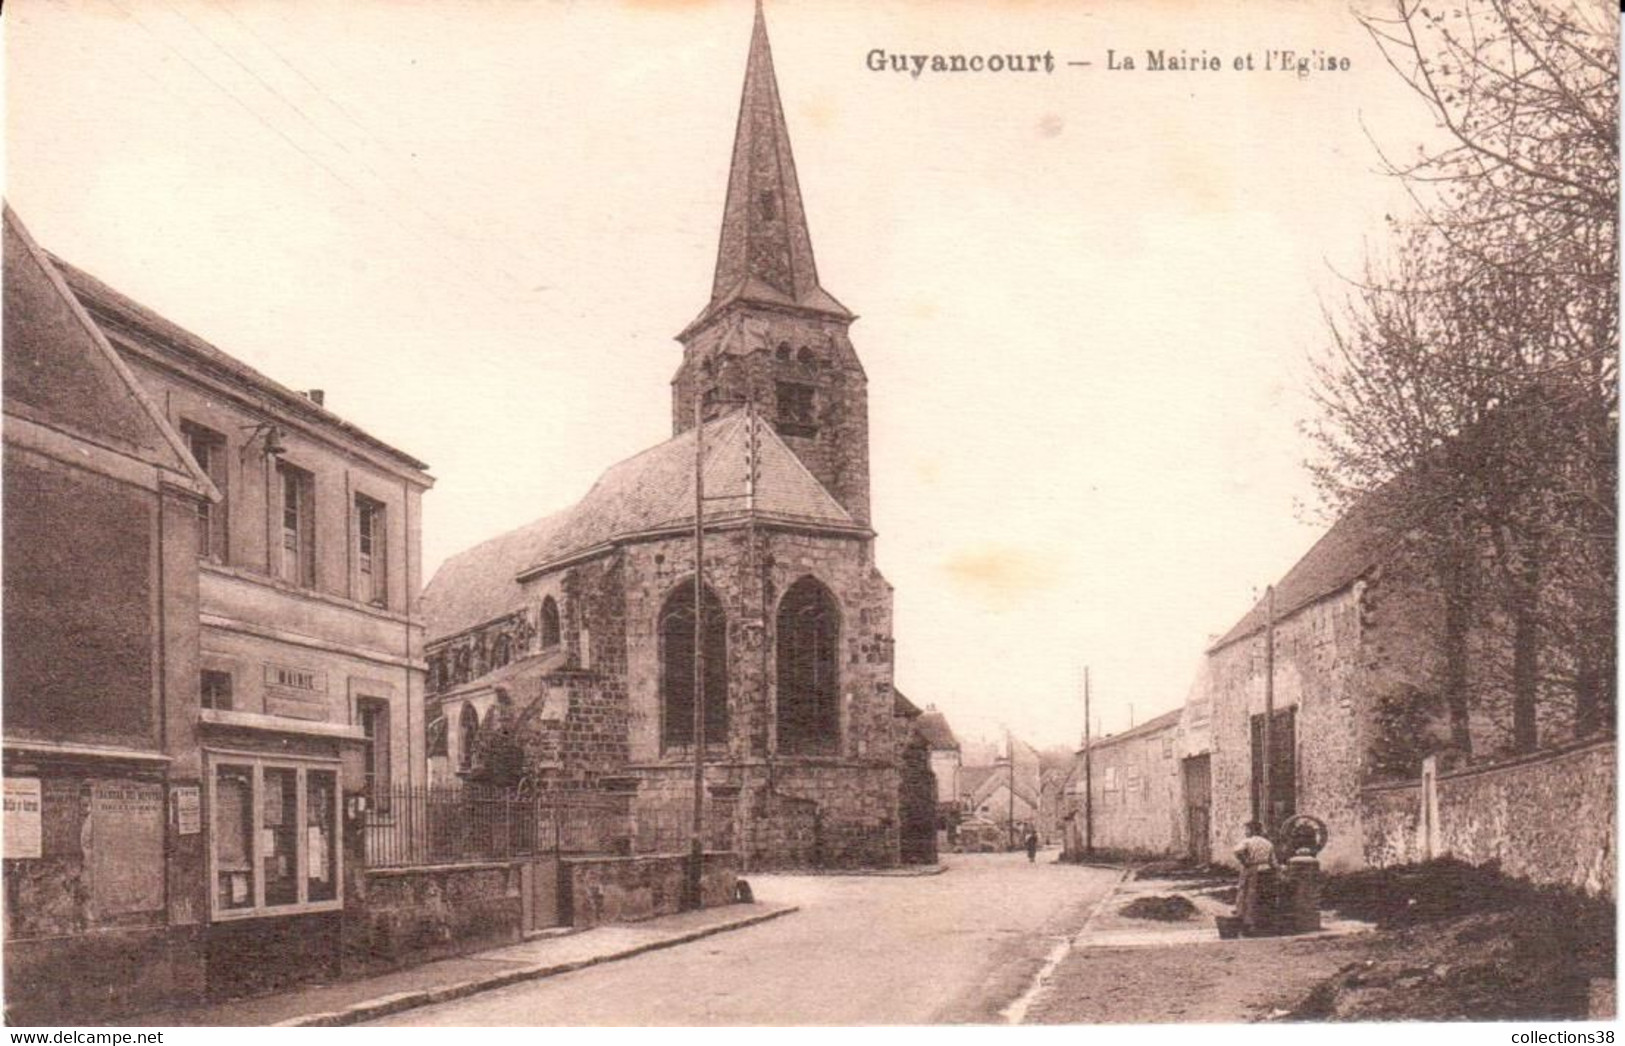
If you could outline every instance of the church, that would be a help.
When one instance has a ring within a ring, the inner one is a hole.
[[[675,851],[687,846],[697,744],[703,751],[707,846],[736,851],[750,868],[891,866],[913,853],[912,789],[931,789],[928,748],[913,742],[916,710],[893,686],[892,589],[875,564],[870,505],[866,376],[848,334],[854,315],[820,285],[760,4],[748,55],[711,298],[678,336],[683,358],[672,381],[672,438],[609,468],[576,505],[452,556],[425,587],[430,774],[441,783],[475,782],[561,793],[613,792],[630,796],[632,846],[640,852]]]

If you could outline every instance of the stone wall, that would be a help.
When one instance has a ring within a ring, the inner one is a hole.
[[[352,903],[345,917],[360,922],[360,933],[346,935],[345,971],[362,972],[408,965],[519,941],[521,928],[520,862],[493,862],[471,864],[373,870],[366,873],[365,896]]]
[[[1616,896],[1617,816],[1616,744],[1610,739],[1543,753],[1515,761],[1439,775],[1437,787],[1438,855],[1449,855],[1472,864],[1498,862],[1504,874],[1538,884],[1560,886],[1611,898]],[[1421,787],[1370,788],[1362,797],[1366,821],[1366,858],[1375,866],[1419,860],[1426,852],[1422,842]],[[1553,805],[1561,796],[1561,810]]]
[[[632,922],[681,911],[688,866],[687,854],[662,854],[625,857],[584,857],[563,859],[563,874],[567,887],[567,922],[580,930],[605,923]],[[702,869],[701,906],[712,907],[734,903],[738,861],[732,852],[706,852]]]

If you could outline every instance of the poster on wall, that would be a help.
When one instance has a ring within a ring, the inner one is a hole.
[[[42,808],[41,783],[38,778],[16,778],[4,778],[3,807],[4,857],[8,859],[34,859],[42,856]]]
[[[174,785],[171,789],[177,832],[181,835],[189,835],[198,834],[201,830],[201,806],[200,785]]]
[[[95,911],[102,916],[163,908],[164,891],[164,788],[159,783],[107,780],[92,782],[90,844],[87,857]]]

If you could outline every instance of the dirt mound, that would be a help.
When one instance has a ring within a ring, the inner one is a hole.
[[[1135,880],[1218,880],[1233,881],[1236,874],[1234,870],[1212,864],[1193,864],[1188,862],[1164,859],[1145,863],[1135,869],[1134,876]]]
[[[1293,1018],[1307,1020],[1453,1020],[1574,1019],[1586,1017],[1589,981],[1613,976],[1615,910],[1610,904],[1553,890],[1541,890],[1499,876],[1493,868],[1473,868],[1458,862],[1444,861],[1401,869],[1377,870],[1327,879],[1329,902],[1343,913],[1372,917],[1397,930],[1377,956],[1348,965],[1310,991],[1292,1011]]]
[[[1149,896],[1137,898],[1119,909],[1119,913],[1125,917],[1170,922],[1184,921],[1196,915],[1198,911],[1193,903],[1183,896],[1169,895],[1165,896]]]

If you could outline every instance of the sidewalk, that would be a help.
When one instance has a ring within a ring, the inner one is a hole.
[[[1073,942],[1074,948],[1178,946],[1219,942],[1215,917],[1234,913],[1231,904],[1213,896],[1234,886],[1234,879],[1137,879],[1130,876],[1123,880]],[[1140,897],[1182,897],[1196,908],[1196,914],[1187,920],[1167,922],[1121,915],[1121,909]],[[1340,937],[1369,932],[1375,928],[1372,923],[1336,917],[1333,913],[1322,911],[1320,932],[1280,938],[1300,941]],[[1241,939],[1223,942],[1227,945],[1241,943]]]
[[[416,1007],[442,1002],[523,981],[556,975],[768,921],[798,911],[795,905],[756,903],[680,913],[631,924],[607,925],[573,933],[551,936],[356,980],[297,988],[273,995],[137,1016],[127,1020],[128,1026],[266,1026],[329,1027],[355,1024]]]

